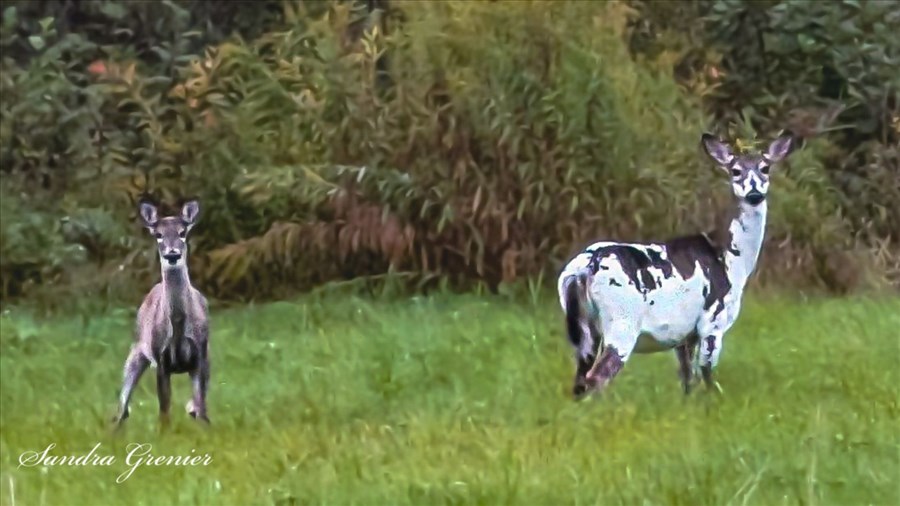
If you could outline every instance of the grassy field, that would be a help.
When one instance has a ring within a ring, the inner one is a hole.
[[[132,326],[130,308],[89,317],[38,319],[16,309],[1,316],[0,505],[165,504],[762,504],[900,505],[900,448],[898,390],[900,383],[900,303],[899,299],[749,300],[737,325],[727,337],[717,374],[726,394],[719,399],[702,389],[686,400],[680,391],[673,353],[634,357],[606,394],[575,404],[568,396],[573,368],[556,300],[546,296],[540,304],[516,303],[500,297],[440,296],[381,301],[332,294],[258,306],[224,309],[213,312],[211,430],[201,430],[183,412],[190,389],[185,375],[174,379],[173,424],[167,434],[158,432],[153,374],[146,375],[135,394],[131,416],[123,433],[110,435],[106,423],[112,415]],[[115,479],[129,468],[125,460],[129,443],[151,443],[153,455],[211,455],[207,467],[138,467],[122,484]],[[44,449],[52,442],[55,455],[81,455],[100,443],[97,454],[116,457],[110,466],[18,467],[20,453]]]

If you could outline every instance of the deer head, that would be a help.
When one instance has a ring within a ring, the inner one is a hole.
[[[785,130],[776,139],[772,141],[763,153],[751,153],[735,155],[731,146],[708,133],[702,134],[701,143],[705,151],[716,163],[723,170],[730,176],[732,191],[736,198],[753,206],[757,206],[765,200],[769,186],[769,178],[770,168],[787,157],[795,147],[796,139],[790,131]]]
[[[156,206],[148,202],[142,202],[139,207],[140,215],[144,225],[156,239],[158,244],[158,251],[161,263],[164,269],[180,268],[186,265],[187,251],[187,235],[195,224],[199,213],[199,203],[195,200],[190,200],[183,204],[180,216],[174,216],[159,218]]]

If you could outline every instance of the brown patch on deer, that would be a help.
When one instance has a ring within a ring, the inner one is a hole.
[[[700,234],[673,239],[665,243],[669,258],[675,268],[684,279],[690,279],[695,273],[697,263],[708,283],[704,288],[704,309],[708,309],[718,302],[720,307],[717,312],[724,308],[724,298],[731,288],[724,262],[724,252],[716,247],[715,243],[706,235]]]
[[[656,252],[652,255],[634,246],[618,244],[598,248],[593,254],[589,264],[591,271],[595,274],[601,269],[600,262],[604,258],[615,255],[617,262],[629,279],[630,284],[642,293],[647,293],[656,289],[659,285],[648,269],[652,267],[662,270],[667,278],[672,276],[672,266],[660,256]],[[614,280],[609,280],[612,286]]]
[[[724,256],[724,252],[728,251],[736,255],[740,254],[734,246],[734,238],[730,227],[735,220],[739,220],[740,214],[740,208],[737,200],[733,195],[728,198],[728,203],[725,205],[717,204],[713,206],[717,208],[713,227],[707,232],[702,234],[715,250]]]
[[[616,348],[612,346],[607,346],[602,353],[591,369],[585,376],[585,382],[589,390],[599,390],[606,386],[621,370],[624,366],[624,361]]]
[[[731,287],[724,263],[724,254],[706,234],[699,234],[675,238],[661,244],[669,257],[664,259],[660,253],[649,247],[641,248],[629,245],[613,245],[605,246],[594,251],[590,264],[592,273],[596,273],[601,269],[600,262],[603,258],[614,255],[632,285],[639,291],[645,294],[654,291],[660,284],[662,279],[654,279],[648,268],[658,268],[667,279],[673,276],[673,271],[677,271],[683,279],[690,279],[694,274],[698,263],[708,284],[704,289],[704,309],[708,309],[719,303],[716,314],[724,308],[724,298]],[[727,242],[731,243],[731,234],[718,233],[718,237],[728,237]],[[618,282],[610,279],[610,285],[617,286]]]

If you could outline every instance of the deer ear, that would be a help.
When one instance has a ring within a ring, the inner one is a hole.
[[[795,138],[792,132],[788,130],[785,130],[770,144],[766,152],[763,156],[769,162],[774,164],[783,160],[792,152],[796,144]]]
[[[195,200],[191,200],[184,203],[182,207],[181,214],[181,218],[182,220],[188,228],[192,227],[196,222],[199,214],[199,203]]]
[[[701,138],[701,143],[705,151],[715,162],[721,166],[726,166],[731,164],[734,159],[734,156],[731,148],[728,144],[721,141],[710,133],[704,133]]]
[[[145,227],[152,229],[158,224],[158,217],[157,208],[152,204],[148,202],[142,202],[139,207],[139,213]]]

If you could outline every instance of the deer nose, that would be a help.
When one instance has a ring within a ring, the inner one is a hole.
[[[745,199],[750,205],[755,206],[760,204],[765,199],[765,195],[755,189],[746,195]]]
[[[170,265],[174,265],[180,259],[182,255],[180,251],[175,249],[171,249],[165,253],[163,257]]]

